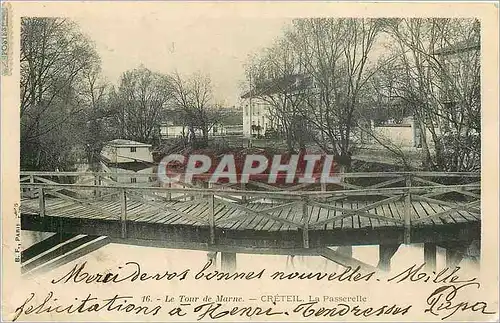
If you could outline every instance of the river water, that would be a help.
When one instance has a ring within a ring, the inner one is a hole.
[[[158,248],[115,244],[111,243],[91,253],[64,266],[69,268],[82,261],[99,262],[110,264],[117,264],[132,260],[138,262],[150,263],[152,258],[159,259],[167,264],[185,265],[194,264],[203,267],[207,260],[207,252],[187,250]],[[287,269],[320,271],[334,271],[339,269],[338,265],[319,256],[295,256],[292,260],[289,256],[276,255],[237,254],[237,269],[254,270],[265,267],[270,270],[283,270]],[[422,244],[414,244],[410,245],[401,245],[391,261],[391,271],[403,270],[415,264],[421,265],[424,261]],[[378,246],[354,246],[353,251],[353,257],[373,266],[377,266],[378,260]],[[54,233],[47,233],[27,231],[22,231],[23,249],[50,236]],[[437,254],[437,268],[445,268],[445,250],[438,247]],[[464,258],[459,265],[465,270],[477,270],[477,263]]]

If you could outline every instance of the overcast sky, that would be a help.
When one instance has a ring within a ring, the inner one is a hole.
[[[211,76],[217,98],[230,106],[238,104],[238,99],[241,93],[241,84],[244,80],[244,65],[249,54],[271,44],[281,33],[283,26],[291,20],[280,18],[250,18],[225,17],[217,18],[200,16],[196,17],[162,17],[159,13],[134,17],[118,15],[109,17],[97,17],[75,18],[76,22],[81,26],[81,30],[92,39],[102,60],[103,75],[114,84],[117,84],[120,76],[124,71],[143,65],[151,70],[168,73],[175,70],[188,74],[199,70]]]

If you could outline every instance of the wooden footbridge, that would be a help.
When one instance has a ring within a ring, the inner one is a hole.
[[[339,184],[299,184],[282,188],[252,181],[244,185],[215,184],[208,188],[200,188],[182,183],[168,187],[158,181],[156,174],[21,172],[21,228],[25,230],[57,233],[51,237],[24,250],[22,254],[23,271],[43,270],[71,261],[110,242],[145,246],[199,250],[222,253],[223,265],[227,268],[235,267],[235,253],[252,253],[294,255],[319,255],[343,265],[372,267],[353,258],[349,253],[331,250],[333,246],[379,245],[380,254],[379,269],[389,269],[391,258],[401,244],[424,243],[424,255],[430,269],[435,267],[436,245],[446,248],[448,265],[458,264],[469,244],[480,239],[480,173],[464,173],[407,172],[403,173],[344,173]]]

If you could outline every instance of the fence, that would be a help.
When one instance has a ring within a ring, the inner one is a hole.
[[[410,231],[413,226],[440,224],[443,218],[456,214],[464,218],[480,220],[480,173],[401,172],[395,173],[346,173],[341,175],[342,179],[333,189],[327,185],[315,183],[303,183],[286,187],[276,187],[265,183],[253,182],[246,184],[222,184],[201,188],[181,182],[165,187],[158,181],[157,174],[136,174],[132,176],[146,176],[156,179],[152,182],[133,185],[123,185],[116,182],[116,177],[122,174],[66,172],[21,172],[20,184],[22,200],[39,199],[35,213],[41,217],[47,216],[46,203],[47,199],[54,197],[81,205],[92,211],[121,222],[122,238],[127,238],[128,203],[134,201],[153,206],[170,214],[178,219],[176,223],[187,225],[206,226],[210,228],[210,244],[216,243],[215,229],[223,228],[229,223],[238,223],[250,217],[266,218],[261,225],[256,225],[252,230],[270,230],[277,222],[282,228],[302,230],[303,248],[309,248],[309,234],[310,230],[327,229],[336,221],[354,216],[404,228],[404,243],[411,243]],[[372,196],[367,205],[345,207],[338,201],[357,200]],[[415,202],[423,202],[443,207],[437,211],[417,210]],[[120,201],[118,210],[105,209],[99,201]],[[395,201],[402,205],[402,212],[393,212],[391,207]],[[391,211],[386,213],[370,212],[377,209]],[[247,190],[251,185],[264,190]],[[231,216],[225,217],[220,214],[222,209]],[[292,216],[281,216],[285,209]],[[255,209],[256,203],[260,203],[261,209]],[[445,197],[450,194],[461,199]],[[361,182],[369,184],[362,187]],[[331,210],[334,216],[329,216]],[[316,216],[312,215],[313,208]]]

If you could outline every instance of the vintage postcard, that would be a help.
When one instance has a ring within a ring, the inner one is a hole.
[[[498,6],[493,3],[265,2],[84,1],[78,2],[9,1],[2,3],[1,155],[2,179],[2,319],[6,321],[153,322],[236,321],[240,322],[355,321],[379,322],[498,321],[498,147]]]

